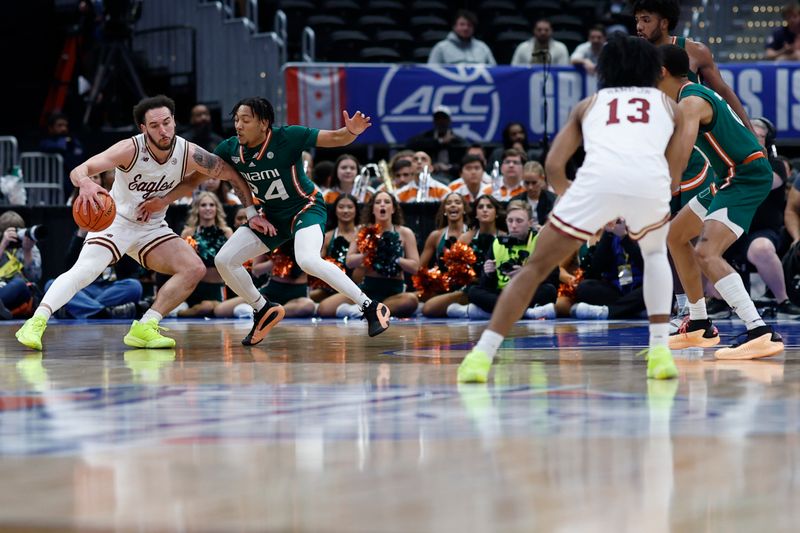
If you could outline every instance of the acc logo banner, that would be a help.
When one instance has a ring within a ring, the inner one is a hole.
[[[408,138],[433,128],[432,114],[437,107],[446,106],[449,110],[455,133],[469,141],[488,141],[493,139],[500,125],[501,101],[500,93],[490,70],[481,65],[465,66],[448,66],[432,65],[416,67],[395,66],[388,69],[382,79],[377,93],[376,112],[375,118],[383,138],[388,142],[405,142]]]

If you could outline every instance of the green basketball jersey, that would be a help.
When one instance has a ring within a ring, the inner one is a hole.
[[[678,100],[692,96],[703,98],[711,105],[713,112],[712,121],[707,125],[701,125],[695,145],[705,154],[719,179],[723,180],[734,176],[736,167],[746,163],[753,159],[755,154],[763,154],[762,149],[753,133],[743,124],[741,120],[722,97],[712,90],[704,86],[693,83],[687,83],[679,91]]]
[[[310,203],[324,202],[315,185],[304,173],[301,155],[303,150],[315,148],[319,130],[300,126],[284,126],[268,130],[264,143],[254,148],[248,148],[240,144],[237,137],[231,137],[218,145],[214,153],[233,166],[246,181],[270,220],[274,217],[291,217]]]
[[[672,38],[673,44],[685,50],[686,48],[686,37],[681,37],[673,36]],[[700,79],[698,73],[690,70],[687,75],[689,80],[694,83],[700,83]]]

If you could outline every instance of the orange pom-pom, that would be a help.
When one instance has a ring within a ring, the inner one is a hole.
[[[272,275],[276,277],[289,278],[294,265],[294,262],[291,257],[281,252],[280,248],[272,252],[272,258],[273,264]]]
[[[436,267],[429,269],[422,267],[416,274],[412,276],[412,281],[415,289],[418,291],[420,298],[425,299],[429,298],[438,294],[442,294],[448,292],[449,288],[446,276]]]
[[[359,231],[357,239],[357,247],[360,253],[364,254],[364,259],[363,266],[367,268],[371,268],[375,258],[378,242],[380,238],[380,226],[377,224],[373,225],[367,225],[361,228]]]
[[[575,294],[577,286],[583,279],[584,271],[579,268],[575,270],[574,279],[569,283],[561,283],[557,292],[558,297],[565,297],[571,300],[575,300]]]
[[[472,247],[464,243],[456,242],[448,249],[444,251],[443,258],[446,269],[445,275],[448,286],[452,289],[465,286],[473,281],[477,277],[475,271],[472,267],[477,261],[476,255]]]
[[[196,253],[197,251],[197,246],[198,248],[197,242],[194,238],[194,237],[190,235],[185,237],[184,236],[184,240],[193,248]]]

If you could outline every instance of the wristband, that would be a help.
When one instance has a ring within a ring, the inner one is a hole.
[[[251,218],[258,216],[259,214],[255,206],[251,205],[246,208],[246,214],[248,222]]]

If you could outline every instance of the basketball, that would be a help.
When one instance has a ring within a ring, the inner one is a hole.
[[[88,214],[84,214],[78,207],[79,203],[75,202],[72,209],[73,217],[78,226],[89,231],[101,231],[109,227],[114,220],[116,213],[115,201],[107,194],[100,194],[102,204],[101,209],[96,212],[90,208]]]

